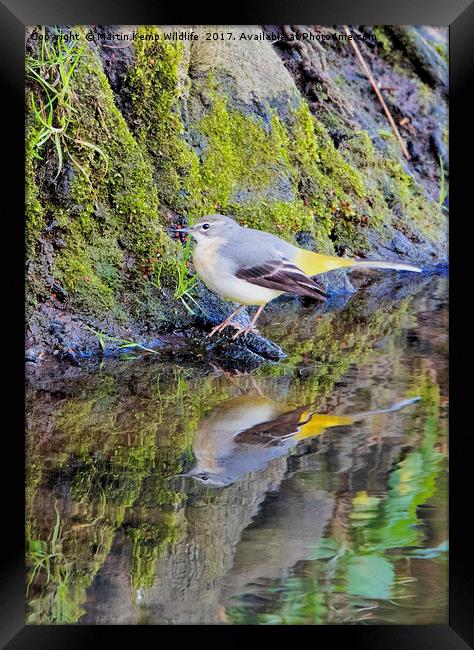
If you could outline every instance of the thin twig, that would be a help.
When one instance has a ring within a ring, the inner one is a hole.
[[[377,85],[366,62],[355,41],[351,37],[349,40],[376,94],[386,114],[392,128],[400,144],[404,155],[407,160],[410,160],[410,155],[400,134],[393,118]],[[342,26],[347,36],[352,36],[348,26],[344,25]]]

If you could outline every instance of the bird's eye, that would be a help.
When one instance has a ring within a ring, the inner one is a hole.
[[[202,225],[202,229],[206,230],[209,229],[210,225],[209,223],[205,223]]]

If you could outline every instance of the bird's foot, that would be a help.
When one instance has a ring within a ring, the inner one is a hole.
[[[231,320],[227,319],[221,323],[215,326],[208,335],[208,337],[212,337],[215,334],[224,330],[226,327],[231,326],[239,331],[240,331],[244,328],[236,323],[233,323]]]
[[[222,331],[228,324],[226,321],[223,322],[215,326],[208,335],[209,339],[211,337],[218,332]]]
[[[247,326],[238,328],[238,331],[232,337],[233,341],[241,335],[245,337],[251,332],[256,334],[260,334],[259,330],[258,330],[252,323]]]

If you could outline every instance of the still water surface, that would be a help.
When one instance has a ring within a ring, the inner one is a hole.
[[[391,297],[361,292],[338,310],[316,315],[314,307],[293,302],[272,313],[261,329],[289,353],[283,363],[263,365],[249,372],[184,358],[174,363],[131,355],[74,368],[57,366],[28,371],[27,488],[27,619],[29,623],[146,624],[206,623],[210,624],[447,623],[447,288],[445,279],[434,278],[394,290]]]

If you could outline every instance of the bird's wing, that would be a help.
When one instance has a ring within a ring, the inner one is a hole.
[[[301,423],[301,416],[308,409],[307,405],[283,414],[270,421],[258,424],[241,432],[235,437],[234,441],[238,443],[243,443],[261,445],[277,445],[298,432],[300,428],[307,421],[305,418]]]
[[[282,291],[324,300],[327,300],[327,295],[322,286],[285,258],[281,258],[263,262],[257,265],[246,267],[240,267],[236,272],[236,277],[245,280],[250,283]]]

